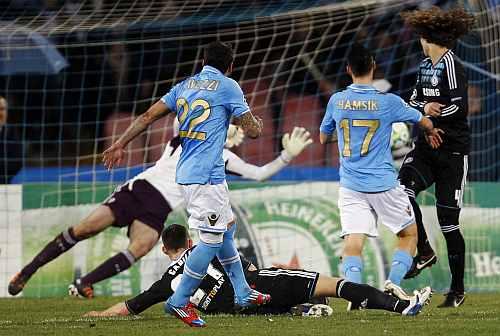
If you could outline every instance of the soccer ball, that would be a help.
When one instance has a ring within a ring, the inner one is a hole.
[[[394,123],[392,126],[391,140],[390,144],[391,146],[391,150],[396,150],[401,148],[405,146],[409,143],[410,137],[410,132],[408,127],[405,123],[401,122],[397,123]]]

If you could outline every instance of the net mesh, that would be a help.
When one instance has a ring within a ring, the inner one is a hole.
[[[263,137],[247,141],[234,151],[249,162],[261,165],[275,158],[281,149],[281,136],[296,126],[306,127],[317,141],[318,128],[330,95],[350,84],[345,69],[345,57],[356,40],[374,49],[378,65],[376,78],[390,85],[390,90],[406,98],[410,95],[422,53],[416,35],[403,25],[399,13],[423,5],[415,1],[349,1],[338,3],[308,0],[235,1],[66,1],[42,9],[12,4],[5,8],[0,28],[1,60],[0,92],[8,102],[9,120],[6,128],[13,130],[7,141],[11,152],[2,159],[4,181],[24,183],[22,198],[23,229],[45,238],[24,244],[24,258],[28,259],[54,234],[84,217],[91,207],[78,205],[99,203],[119,183],[131,177],[159,158],[165,143],[172,136],[171,117],[157,121],[150,130],[130,144],[124,165],[109,173],[103,170],[99,154],[117,138],[137,115],[142,113],[174,84],[200,70],[203,45],[217,38],[232,43],[236,53],[235,68],[232,77],[240,83],[253,112],[263,118],[264,126]],[[474,181],[499,181],[500,174],[499,49],[499,9],[494,2],[482,1],[460,2],[477,15],[478,22],[474,32],[457,42],[455,53],[462,59],[469,78],[469,108],[473,139],[469,178]],[[316,142],[294,160],[283,179],[304,182],[321,179],[330,180],[337,174],[338,154],[336,146],[323,147]],[[82,245],[74,254],[78,270],[83,272],[94,266],[90,260],[101,260],[104,246],[124,247],[126,236],[107,232],[103,237]],[[73,276],[74,267],[66,274],[58,275],[47,282],[40,276],[28,296],[61,294],[61,285]],[[331,260],[339,254],[336,249],[326,256],[329,266],[320,265],[313,245],[304,237],[305,266],[315,266],[331,271]],[[111,293],[111,288],[129,288],[133,293],[141,270],[136,267],[127,274],[126,286],[107,284],[101,293]],[[290,232],[283,228],[275,232],[249,229],[249,237],[270,235],[277,244],[285,242]],[[468,206],[481,206],[483,200],[471,188]],[[25,57],[24,68],[10,65],[13,55]],[[480,223],[497,225],[492,214],[483,214]],[[50,267],[66,269],[69,259],[62,259]],[[42,63],[39,55],[25,50],[42,49],[46,59]],[[474,241],[488,239],[484,230],[473,237]],[[295,203],[308,195],[295,191]],[[380,255],[372,260],[374,265],[385,264]],[[2,223],[6,229],[15,224],[12,218]],[[255,260],[265,264],[263,255],[255,252]],[[451,7],[455,2],[440,1],[440,6]],[[6,204],[1,214],[19,211],[12,210]],[[59,53],[61,63],[55,64],[55,52]],[[182,212],[172,218],[184,221]],[[0,272],[5,277],[10,276],[10,269]],[[307,184],[308,193],[318,186]],[[48,226],[37,225],[43,217]],[[374,252],[384,248],[373,244]]]

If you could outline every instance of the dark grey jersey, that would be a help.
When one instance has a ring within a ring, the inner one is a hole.
[[[430,58],[426,58],[421,62],[417,76],[417,82],[411,98],[409,104],[423,113],[425,104],[432,102],[437,102],[446,106],[441,109],[441,114],[438,118],[431,117],[435,127],[441,128],[445,132],[443,136],[443,143],[439,149],[448,152],[457,152],[463,154],[469,154],[471,138],[467,118],[468,113],[467,80],[465,72],[459,60],[450,49],[448,50],[434,66]],[[428,146],[421,130],[417,142],[417,146]]]

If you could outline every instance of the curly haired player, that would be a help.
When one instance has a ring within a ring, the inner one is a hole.
[[[436,207],[439,224],[447,244],[449,264],[452,278],[450,290],[446,295],[446,299],[440,307],[459,307],[464,301],[464,283],[465,243],[459,228],[459,217],[466,180],[471,137],[467,119],[467,78],[460,61],[451,50],[456,40],[463,35],[467,34],[474,24],[474,17],[461,8],[456,8],[446,11],[433,7],[429,9],[403,13],[402,16],[407,24],[420,36],[420,42],[426,58],[421,62],[417,76],[417,82],[409,103],[433,121],[434,125],[444,131],[442,145],[438,148],[432,148],[427,144],[425,135],[420,133],[416,142],[416,147],[407,156],[399,173],[399,177],[409,196],[416,217],[418,228],[418,251],[412,266],[406,277],[411,278],[416,276],[424,269],[436,263],[437,258],[428,241],[419,207],[416,202],[417,194],[435,184]]]

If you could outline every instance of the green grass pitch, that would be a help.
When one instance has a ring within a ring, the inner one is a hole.
[[[92,300],[82,300],[70,298],[58,299],[0,299],[0,335],[59,335],[72,336],[83,335],[87,336],[96,335],[108,336],[115,335],[125,336],[140,335],[228,335],[232,336],[255,335],[350,335],[451,335],[455,336],[500,335],[500,293],[472,294],[468,296],[464,305],[457,309],[437,309],[437,305],[444,297],[435,293],[431,304],[418,317],[406,317],[379,311],[358,311],[349,313],[345,312],[346,303],[337,299],[331,301],[335,313],[331,317],[313,318],[282,316],[255,316],[249,317],[237,316],[204,316],[209,327],[202,329],[191,329],[169,316],[164,316],[161,305],[154,307],[138,317],[106,318],[81,318],[82,314],[91,310],[99,310],[117,302],[121,298],[99,298]]]

